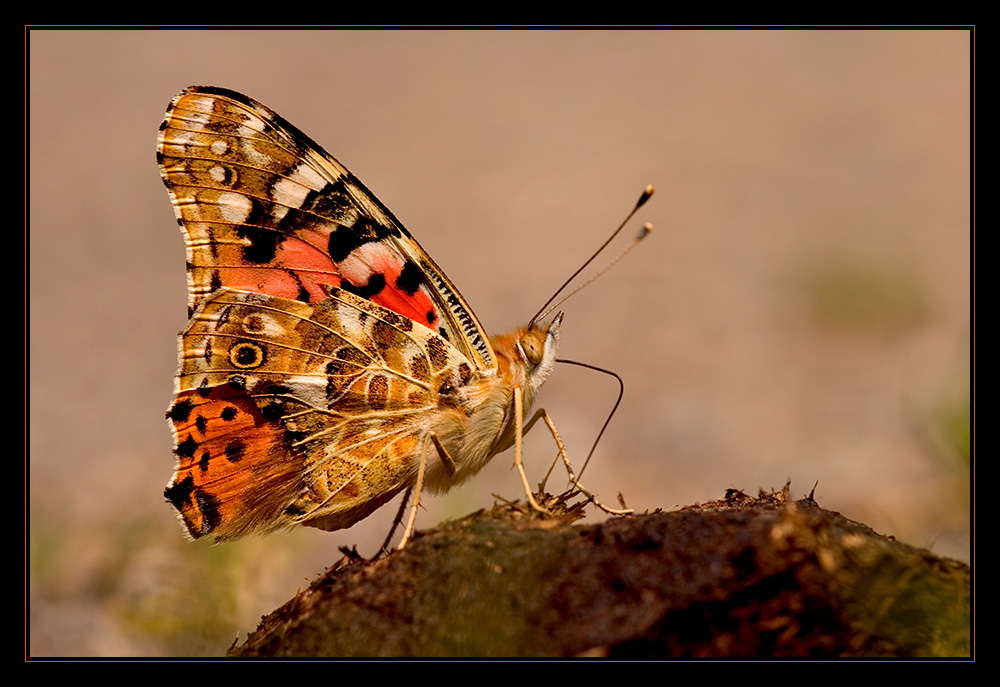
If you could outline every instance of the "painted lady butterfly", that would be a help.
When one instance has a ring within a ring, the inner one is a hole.
[[[421,487],[440,493],[472,477],[496,454],[515,445],[515,462],[532,506],[542,510],[532,496],[521,462],[521,436],[537,419],[544,418],[566,457],[549,417],[540,410],[527,424],[523,421],[554,366],[562,316],[558,314],[546,328],[534,324],[490,339],[458,290],[389,210],[347,169],[279,115],[245,95],[215,87],[191,87],[172,100],[158,134],[158,163],[186,241],[190,321],[181,335],[175,398],[167,414],[174,432],[177,468],[165,491],[191,537],[212,536],[217,542],[302,524],[331,531],[352,526],[408,487],[417,490],[404,542],[410,531]]]

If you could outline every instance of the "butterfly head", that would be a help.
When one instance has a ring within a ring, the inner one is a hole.
[[[526,405],[529,407],[539,391],[554,369],[560,338],[560,328],[564,314],[560,313],[546,326],[533,324],[514,333],[510,354],[511,360],[511,367],[518,372],[513,376],[521,378],[520,384],[524,392]]]
[[[552,321],[547,328],[543,329],[535,325],[531,325],[520,334],[517,343],[517,349],[521,357],[527,366],[529,378],[537,374],[543,374],[547,378],[554,364],[559,342],[559,335],[563,314],[559,313]]]
[[[534,396],[550,375],[555,365],[563,316],[560,312],[547,326],[534,323],[522,328],[491,337],[491,343],[497,358],[499,376],[508,380],[510,384],[521,386],[527,396]]]

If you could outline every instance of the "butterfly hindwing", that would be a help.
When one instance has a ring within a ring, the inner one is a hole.
[[[406,318],[343,290],[334,290],[329,297],[314,304],[222,288],[201,303],[181,338],[181,365],[177,379],[177,398],[168,414],[174,427],[179,467],[166,495],[181,513],[191,535],[224,539],[303,523],[328,529],[350,526],[396,494],[411,481],[420,454],[427,449],[426,427],[439,424],[441,388],[459,388],[469,382],[472,367],[446,340]]]
[[[174,476],[164,492],[165,497],[176,508],[189,535],[194,539],[208,535],[219,541],[272,530],[279,526],[285,509],[304,488],[300,467],[303,459],[301,453],[291,448],[286,440],[286,432],[280,423],[266,417],[241,387],[223,386],[184,391],[177,395],[167,414],[174,432],[177,463]]]

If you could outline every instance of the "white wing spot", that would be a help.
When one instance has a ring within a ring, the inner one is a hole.
[[[247,115],[246,119],[242,124],[238,132],[240,136],[252,137],[261,133],[266,130],[266,126],[264,122],[255,116]]]
[[[289,176],[289,178],[300,183],[310,189],[321,189],[326,185],[326,180],[317,170],[307,163],[300,163]]]
[[[279,181],[273,185],[272,199],[281,204],[300,209],[310,190],[293,180],[285,178]]]
[[[237,223],[241,223],[245,221],[249,215],[251,208],[251,203],[249,199],[243,195],[230,192],[221,193],[217,201],[222,217],[227,221]]]
[[[261,312],[256,312],[244,318],[241,324],[244,332],[250,335],[264,335],[273,339],[280,339],[287,336],[285,329],[276,319]]]
[[[185,109],[193,110],[205,113],[212,113],[215,102],[215,99],[209,95],[205,97],[189,97],[185,99]]]
[[[177,130],[170,130],[164,137],[164,144],[182,147],[187,147],[193,145],[195,137],[194,133]]]

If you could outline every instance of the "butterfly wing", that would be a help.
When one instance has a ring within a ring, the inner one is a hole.
[[[496,370],[496,362],[487,335],[461,294],[394,216],[356,177],[304,134],[267,107],[240,93],[213,87],[191,87],[173,98],[161,127],[158,144],[158,163],[188,245],[189,311],[194,312],[217,288],[226,287],[309,303],[324,299],[330,286],[346,290],[437,332],[481,370]]]
[[[440,419],[439,390],[464,386],[473,372],[467,360],[441,336],[381,306],[342,290],[333,290],[330,297],[313,304],[223,288],[202,302],[181,337],[181,365],[177,378],[177,397],[168,414],[174,428],[178,459],[176,475],[164,493],[180,513],[192,538],[207,535],[222,540],[304,524],[332,530],[347,527],[371,513],[412,482],[422,453],[431,449],[426,428]]]

